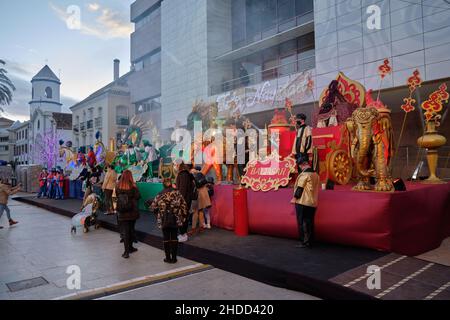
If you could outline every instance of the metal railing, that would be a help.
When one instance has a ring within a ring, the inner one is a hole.
[[[130,122],[128,117],[124,117],[118,116],[116,119],[116,124],[120,126],[128,126]]]
[[[253,73],[243,77],[237,78],[214,85],[210,89],[210,95],[212,96],[241,88],[256,85],[265,81],[268,81],[313,69],[315,68],[315,55],[310,55],[312,56],[304,58],[288,63],[278,65],[272,68]]]
[[[83,122],[81,123],[80,124],[80,131],[85,131],[86,129],[86,124],[87,123]]]
[[[246,35],[244,40],[237,42],[233,42],[233,51],[243,47],[251,44],[255,42],[261,41],[267,38],[271,37],[288,30],[314,21],[314,12],[313,10],[283,21],[273,25],[265,29],[250,36]]]
[[[79,125],[75,125],[73,126],[73,130],[75,133],[79,133],[80,129],[80,126]]]

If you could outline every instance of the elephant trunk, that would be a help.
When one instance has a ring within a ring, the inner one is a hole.
[[[369,151],[371,140],[370,125],[360,125],[359,136],[358,140],[359,142],[359,147],[357,152],[357,156],[356,163],[358,173],[363,177],[368,177],[371,175],[371,171],[367,168],[369,161],[368,162]]]

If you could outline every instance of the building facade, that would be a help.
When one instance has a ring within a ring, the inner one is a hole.
[[[320,95],[340,72],[364,85],[367,90],[381,91],[381,98],[392,110],[392,120],[398,137],[404,114],[400,107],[407,96],[406,80],[418,68],[425,83],[417,93],[418,106],[444,81],[450,88],[450,36],[450,3],[442,0],[407,1],[399,0],[207,0],[167,0],[161,1],[139,0],[131,5],[131,16],[137,27],[131,38],[132,62],[135,70],[134,77],[143,76],[147,81],[129,82],[133,103],[158,95],[156,88],[160,88],[160,104],[161,128],[169,130],[179,124],[184,125],[195,101],[217,102],[222,115],[226,115],[232,106],[258,126],[263,127],[272,117],[274,109],[284,107],[285,97],[294,102],[294,112],[301,112],[310,117]],[[413,112],[408,118],[408,125],[399,147],[400,159],[417,153],[416,139],[424,129],[422,112]],[[160,52],[160,69],[150,75],[144,71],[146,63],[140,64],[140,58],[156,49]],[[377,68],[388,58],[394,71],[381,82]],[[450,136],[449,120],[444,117],[440,130],[445,135]],[[313,90],[306,89],[310,78],[315,82]],[[136,92],[148,92],[147,96],[141,96]],[[408,166],[416,161],[405,160]],[[139,110],[140,104],[134,105]]]
[[[0,119],[0,160],[6,162],[10,162],[12,159],[12,152],[10,144],[11,141],[10,136],[10,132],[7,130],[15,123],[12,120],[2,117]]]
[[[161,4],[162,0],[137,0],[131,6],[131,21],[135,26],[135,30],[131,35],[131,58],[132,72],[128,79],[131,101],[135,114],[139,114],[142,119],[152,120],[159,128],[161,125]]]
[[[8,130],[10,133],[10,148],[12,151],[12,161],[13,161],[20,165],[25,165],[29,164],[30,157],[29,152],[29,131],[30,121],[20,122],[18,121],[12,125]]]
[[[96,141],[96,135],[99,131],[103,143],[108,146],[112,140],[118,142],[121,138],[125,129],[127,128],[134,113],[130,98],[130,92],[128,84],[129,72],[120,78],[119,66],[120,62],[117,60],[114,61],[114,78],[112,82],[94,93],[82,101],[71,107],[73,122],[72,141],[74,146],[78,151],[79,147],[87,153],[89,147],[94,145]]]

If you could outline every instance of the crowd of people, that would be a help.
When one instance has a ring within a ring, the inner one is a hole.
[[[158,226],[163,232],[165,257],[164,262],[173,264],[177,262],[178,242],[187,242],[190,236],[194,236],[205,230],[211,228],[211,224],[209,210],[211,206],[211,198],[214,192],[214,180],[205,178],[199,167],[194,168],[181,162],[176,168],[178,173],[175,184],[169,179],[163,179],[163,190],[153,199],[146,199],[145,204],[156,216]],[[126,170],[119,177],[112,166],[108,168],[102,184],[102,188],[105,198],[105,213],[110,215],[116,213],[120,231],[121,241],[124,246],[123,258],[127,259],[137,250],[133,245],[137,240],[135,226],[137,221],[140,217],[138,203],[141,195],[130,171]],[[191,230],[188,229],[190,220],[192,224]]]

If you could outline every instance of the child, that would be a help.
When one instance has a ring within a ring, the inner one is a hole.
[[[205,219],[204,229],[211,229],[210,211],[212,209],[209,207],[204,209]],[[214,178],[210,177],[208,177],[207,180],[207,185],[208,193],[211,200],[214,195]]]

